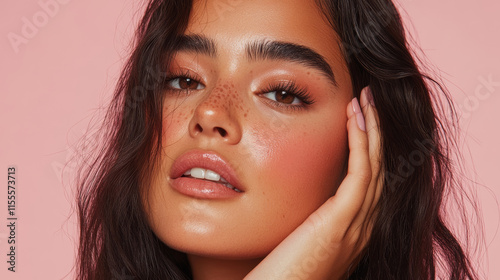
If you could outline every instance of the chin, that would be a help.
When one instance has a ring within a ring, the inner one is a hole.
[[[221,238],[216,236],[187,233],[180,236],[170,236],[160,239],[169,247],[189,255],[218,259],[233,260],[241,260],[258,259],[263,258],[269,254],[282,240],[269,242],[264,241],[253,243],[246,242],[240,239],[232,237],[228,238]]]

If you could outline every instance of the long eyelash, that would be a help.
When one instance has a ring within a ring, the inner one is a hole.
[[[314,100],[308,92],[306,88],[300,87],[293,81],[288,81],[286,82],[280,82],[274,85],[270,85],[260,92],[262,93],[266,93],[274,91],[285,91],[295,96],[301,100],[305,105],[310,105],[314,103]],[[287,105],[279,103],[279,106],[294,107],[304,107],[304,105]]]
[[[201,78],[191,73],[187,70],[184,69],[180,70],[169,72],[165,78],[164,86],[168,89],[171,90],[176,90],[178,89],[173,89],[168,86],[168,83],[174,79],[180,78],[184,78],[191,79],[200,83],[202,83],[201,80]]]

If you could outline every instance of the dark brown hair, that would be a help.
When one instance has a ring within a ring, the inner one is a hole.
[[[358,95],[363,87],[370,85],[379,116],[382,142],[382,157],[384,169],[384,188],[378,207],[379,213],[367,248],[363,252],[359,263],[350,273],[349,279],[435,279],[440,267],[449,279],[477,279],[463,247],[447,227],[442,214],[445,196],[450,189],[462,190],[458,180],[454,179],[450,157],[454,141],[447,120],[439,113],[447,104],[453,114],[450,98],[438,83],[421,73],[410,50],[398,11],[390,0],[316,0],[319,6],[339,36],[352,81],[354,96]],[[137,30],[134,50],[123,71],[105,120],[105,141],[95,160],[79,173],[78,204],[80,231],[77,271],[78,279],[111,279],[123,274],[133,276],[137,279],[191,279],[190,268],[185,255],[166,246],[154,234],[148,225],[141,199],[140,185],[147,185],[161,148],[163,89],[170,56],[187,25],[192,5],[190,0],[150,0]],[[441,97],[446,100],[446,105],[440,102]]]

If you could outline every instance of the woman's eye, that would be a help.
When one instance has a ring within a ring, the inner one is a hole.
[[[179,77],[169,81],[168,84],[171,88],[181,90],[200,90],[204,88],[204,85],[197,81],[193,79],[185,77]]]
[[[277,102],[289,105],[297,104],[301,104],[302,103],[300,99],[295,95],[286,91],[282,90],[278,91],[273,91],[263,94],[266,98],[270,99]]]

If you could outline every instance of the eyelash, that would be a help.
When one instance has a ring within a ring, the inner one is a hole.
[[[308,106],[313,104],[315,102],[311,96],[307,91],[307,89],[303,87],[299,87],[294,81],[289,81],[285,82],[280,82],[276,84],[272,84],[267,87],[263,90],[260,91],[259,95],[261,95],[272,92],[277,92],[284,91],[293,96],[298,98],[302,104],[296,105],[286,104],[271,100],[266,98],[272,105],[281,109],[299,110],[304,109]]]
[[[201,82],[201,78],[197,77],[196,75],[192,75],[189,71],[185,70],[179,70],[181,71],[173,72],[169,73],[167,77],[165,79],[165,86],[168,90],[172,91],[181,92],[187,92],[191,91],[187,89],[185,90],[180,89],[172,88],[168,84],[173,80],[181,78],[186,79],[190,79],[201,84],[201,85],[206,86]]]
[[[267,93],[284,91],[300,100],[301,104],[297,105],[286,104],[275,101],[265,97],[266,102],[277,108],[281,109],[294,110],[299,110],[304,109],[315,102],[309,93],[308,93],[306,88],[298,86],[295,81],[283,81],[275,84],[271,84],[262,90],[258,94],[259,96]],[[172,88],[168,85],[171,81],[179,78],[190,79],[199,83],[205,86],[201,81],[200,83],[201,78],[197,77],[196,75],[192,75],[189,71],[183,70],[178,71],[170,73],[165,80],[165,86],[171,91],[181,92],[185,92],[189,93],[190,90],[184,90]]]

